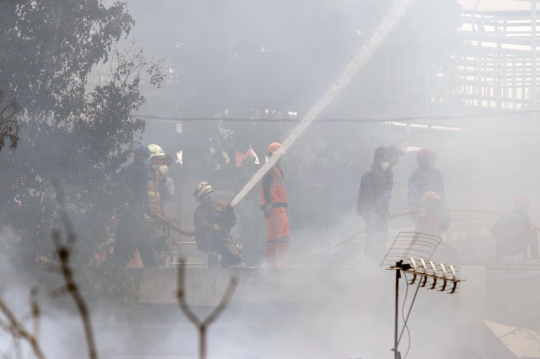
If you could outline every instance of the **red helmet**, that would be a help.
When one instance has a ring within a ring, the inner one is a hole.
[[[435,158],[436,157],[436,153],[432,150],[428,148],[422,148],[417,154],[417,161],[419,164],[425,159]]]
[[[282,146],[281,144],[277,142],[274,142],[269,145],[269,152],[273,154],[278,153],[276,152],[281,151],[281,153],[285,153],[286,152],[282,150]]]
[[[529,205],[529,202],[527,198],[523,196],[518,196],[515,200],[514,204],[515,208],[519,207],[523,205]]]

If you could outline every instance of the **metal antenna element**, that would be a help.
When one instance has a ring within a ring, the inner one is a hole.
[[[418,232],[399,232],[392,245],[380,264],[380,266],[391,266],[400,261],[405,260],[411,257],[421,259],[430,260],[432,256],[441,242],[441,238],[437,236]]]
[[[398,350],[399,344],[413,307],[416,294],[411,304],[407,315],[404,319],[403,328],[400,335],[398,337],[399,327],[399,281],[401,277],[401,272],[412,274],[412,280],[406,285],[412,285],[418,281],[417,292],[420,287],[427,287],[429,278],[431,280],[428,289],[434,290],[436,289],[441,292],[455,293],[457,289],[457,284],[462,280],[458,278],[454,266],[443,264],[435,264],[430,260],[439,245],[441,241],[440,237],[423,233],[415,232],[400,232],[380,264],[381,266],[386,265],[388,270],[396,270],[395,283],[395,317],[394,346],[392,350],[394,353],[394,359],[401,359],[401,354]]]
[[[409,264],[402,261],[398,262],[394,265],[389,267],[388,270],[397,270],[412,274],[414,276],[408,284],[410,285],[414,284],[419,276],[420,287],[426,287],[428,279],[432,279],[432,281],[428,288],[428,289],[432,290],[436,289],[441,292],[447,291],[449,294],[453,294],[457,289],[457,284],[463,280],[458,278],[454,266],[441,263],[435,264],[431,261],[427,261],[423,259],[415,259],[411,257],[408,260]],[[437,288],[438,283],[442,284]],[[451,282],[451,286],[447,285]]]

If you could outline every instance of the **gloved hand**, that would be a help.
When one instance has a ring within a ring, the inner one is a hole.
[[[236,222],[236,217],[233,211],[234,208],[229,204],[226,208],[223,217],[223,222],[229,229],[235,226]]]
[[[265,219],[269,219],[272,213],[272,204],[266,204],[264,210],[263,214]]]

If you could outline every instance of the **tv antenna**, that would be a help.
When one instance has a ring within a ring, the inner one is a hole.
[[[407,324],[419,287],[427,287],[431,290],[435,290],[452,294],[456,292],[458,283],[463,280],[458,278],[454,266],[441,263],[436,264],[431,261],[431,257],[435,252],[442,239],[438,236],[417,232],[399,232],[392,245],[383,259],[380,266],[387,266],[387,270],[395,270],[396,274],[395,279],[395,315],[394,346],[392,350],[394,353],[394,359],[401,359],[401,354],[398,350],[399,344]],[[416,291],[406,317],[405,317],[401,332],[398,337],[399,327],[399,282],[402,272],[412,274],[412,279],[407,285],[418,283]]]

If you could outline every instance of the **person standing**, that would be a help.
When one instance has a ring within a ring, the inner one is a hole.
[[[374,161],[370,168],[364,173],[361,180],[357,204],[357,214],[363,218],[366,226],[366,237],[364,249],[365,256],[379,260],[384,253],[385,246],[388,235],[388,207],[387,194],[388,189],[386,181],[385,171],[389,168],[388,155],[387,148],[381,146],[376,149],[374,153]]]
[[[399,160],[399,156],[403,155],[404,153],[394,146],[386,147],[387,152],[387,156],[388,168],[384,171],[385,177],[385,183],[386,187],[385,196],[385,206],[389,212],[389,206],[392,195],[392,192],[394,181],[393,167],[398,164]]]
[[[234,242],[230,233],[231,228],[235,226],[236,222],[236,216],[234,215],[233,208],[223,201],[215,201],[212,186],[207,182],[204,181],[197,184],[194,193],[195,198],[200,201],[200,205],[196,208],[194,214],[195,236],[198,249],[209,255],[208,266],[218,266],[218,254],[221,255],[220,267],[227,267],[238,264],[241,260],[241,252]]]
[[[139,145],[134,150],[134,158],[133,162],[123,167],[120,173],[120,178],[130,187],[133,196],[127,205],[134,211],[134,218],[129,218],[127,213],[119,216],[117,224],[117,234],[113,253],[115,264],[121,267],[125,267],[133,255],[132,251],[128,253],[131,246],[127,244],[133,244],[138,251],[144,267],[157,267],[157,262],[154,255],[152,238],[148,230],[145,215],[148,199],[147,185],[150,179],[147,169],[151,162],[150,157],[152,152],[147,146]]]
[[[290,241],[289,243],[290,232],[286,210],[288,206],[287,197],[284,185],[284,174],[280,165],[284,152],[281,147],[281,143],[275,142],[269,145],[268,157],[276,156],[280,156],[271,169],[263,176],[261,186],[261,209],[266,220],[267,233],[266,236],[266,254],[268,267],[274,268],[279,266],[286,267],[294,267],[291,261],[290,254]]]
[[[147,147],[151,150],[150,159],[150,165],[146,167],[149,179],[147,187],[147,209],[145,215],[147,226],[150,233],[153,238],[154,251],[160,265],[164,265],[170,252],[170,244],[165,235],[165,226],[166,226],[187,237],[191,237],[195,235],[195,231],[187,231],[170,220],[164,217],[162,211],[163,205],[161,195],[161,190],[159,185],[161,172],[160,169],[165,159],[165,154],[160,146],[154,144]]]
[[[450,224],[450,218],[448,212],[444,210],[442,206],[443,201],[443,197],[432,191],[427,191],[422,197],[422,206],[423,208],[418,217],[415,229],[415,232],[424,233],[441,237],[443,233],[446,233]]]
[[[513,256],[522,253],[523,259],[528,259],[528,252],[530,249],[530,258],[535,259],[539,259],[538,237],[535,228],[531,227],[528,216],[529,208],[529,202],[526,197],[520,196],[515,200],[514,208],[511,212],[517,216],[502,214],[491,229],[491,233],[495,238],[496,253],[493,259],[500,259],[506,256]]]
[[[163,217],[163,200],[162,202],[160,183],[163,176],[160,168],[163,164],[165,157],[163,149],[159,146],[155,144],[152,144],[147,147],[151,150],[150,158],[151,162],[149,166],[146,167],[148,172],[149,178],[147,189],[148,191],[148,201],[150,209],[153,214],[147,213],[145,216],[149,230],[153,238],[153,246],[156,258],[160,265],[164,265],[169,251],[169,247],[165,235],[166,231],[164,223],[159,217]]]
[[[437,263],[447,263],[452,264],[459,260],[459,255],[457,251],[448,241],[442,240],[442,235],[447,232],[450,225],[450,219],[449,212],[442,207],[443,197],[432,191],[428,191],[422,195],[422,209],[418,216],[415,229],[415,232],[440,237],[441,240],[432,258],[433,261]]]
[[[156,172],[158,181],[159,191],[161,202],[161,214],[165,217],[167,217],[166,202],[171,201],[175,196],[175,192],[174,183],[173,179],[167,176],[167,174],[172,165],[172,156],[166,153],[159,167]],[[169,239],[171,232],[169,226],[163,226],[164,237]]]
[[[417,162],[419,167],[412,172],[408,182],[408,194],[407,198],[409,209],[416,209],[421,208],[422,197],[425,193],[430,191],[434,192],[438,195],[442,196],[442,204],[444,207],[444,185],[443,178],[439,170],[435,168],[436,160],[436,155],[434,151],[427,148],[422,148],[417,155]]]
[[[172,156],[168,154],[164,154],[163,158],[162,163],[159,167],[157,173],[159,189],[162,205],[161,211],[164,216],[166,215],[165,206],[165,202],[172,200],[175,196],[175,192],[174,183],[173,179],[166,175],[170,169],[173,163]]]

